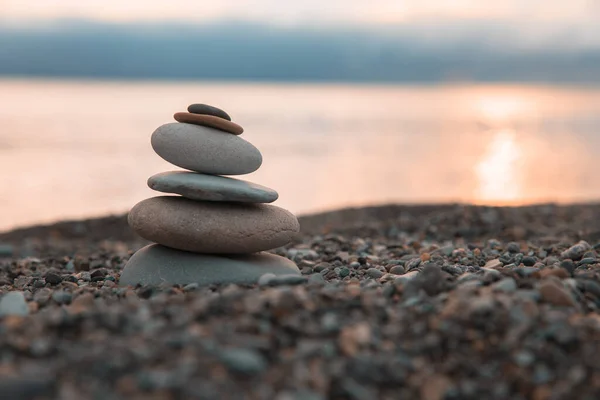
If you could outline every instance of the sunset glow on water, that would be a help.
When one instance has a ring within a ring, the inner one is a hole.
[[[595,171],[596,155],[600,149],[600,89],[522,86],[358,86],[323,85],[83,82],[0,80],[0,176],[4,189],[0,194],[0,229],[58,220],[125,212],[139,200],[157,194],[146,187],[146,178],[158,172],[174,169],[151,150],[150,135],[160,125],[172,121],[172,114],[197,101],[221,106],[246,130],[242,137],[255,145],[263,154],[263,166],[255,173],[240,177],[278,190],[281,198],[275,203],[301,214],[344,207],[386,203],[457,202],[498,205],[515,205],[539,202],[575,202],[600,200],[600,179]]]

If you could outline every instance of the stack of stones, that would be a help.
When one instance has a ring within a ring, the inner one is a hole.
[[[274,190],[250,182],[222,176],[247,174],[255,171],[262,165],[262,155],[256,147],[238,136],[243,133],[243,128],[232,122],[228,114],[217,108],[201,104],[192,104],[186,113],[175,113],[176,122],[163,125],[153,133],[151,140],[154,151],[165,160],[188,171],[176,171],[160,173],[149,178],[148,185],[154,190],[179,196],[161,196],[143,200],[132,209],[128,217],[129,225],[143,238],[156,243],[143,248],[131,256],[120,278],[121,285],[196,284],[202,285],[224,283],[255,283],[265,272],[277,275],[300,274],[297,267],[291,260],[264,251],[288,244],[299,230],[299,224],[295,216],[282,208],[266,204],[276,200],[279,196]]]

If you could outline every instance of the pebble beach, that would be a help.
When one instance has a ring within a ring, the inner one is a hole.
[[[0,397],[10,399],[261,399],[296,400],[329,399],[600,399],[600,223],[600,204],[559,206],[545,205],[512,208],[451,205],[387,206],[350,209],[299,217],[301,231],[292,243],[271,252],[294,261],[302,275],[263,275],[255,285],[188,285],[120,287],[119,282],[123,267],[134,252],[148,244],[128,227],[126,215],[26,228],[0,234]]]

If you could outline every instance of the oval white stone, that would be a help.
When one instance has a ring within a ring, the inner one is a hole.
[[[197,125],[182,123],[169,123],[159,127],[152,135],[151,142],[154,151],[165,160],[179,167],[202,173],[221,175],[239,175],[246,174],[256,171],[262,163],[262,156],[258,149],[250,143],[235,135],[228,134],[212,128]]]

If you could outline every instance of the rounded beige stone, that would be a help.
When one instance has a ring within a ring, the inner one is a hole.
[[[182,112],[174,113],[174,119],[179,122],[211,127],[226,132],[237,135],[241,135],[245,130],[239,125],[233,122],[211,115],[204,115]]]
[[[136,205],[129,213],[128,220],[132,229],[145,239],[176,249],[209,254],[239,254],[254,253],[279,247],[288,244],[300,230],[297,218],[288,211],[272,205],[211,202],[196,201],[174,196],[161,196],[144,200]]]
[[[152,135],[151,143],[155,152],[165,160],[179,167],[202,173],[218,175],[238,175],[247,174],[255,171],[262,165],[262,156],[258,149],[250,143],[237,136],[208,127],[183,123],[171,123],[160,126]]]

